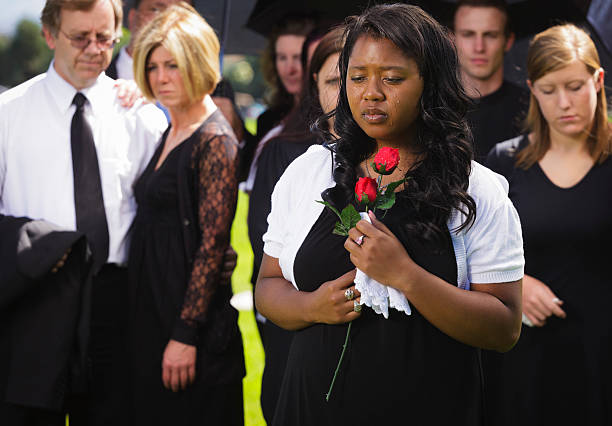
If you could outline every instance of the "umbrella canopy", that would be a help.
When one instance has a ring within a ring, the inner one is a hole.
[[[581,4],[586,2],[580,0],[506,0],[509,15],[511,24],[517,38],[526,37],[542,31],[550,26],[564,22],[579,22],[583,21],[586,15],[586,10]],[[440,22],[450,26],[452,22],[456,0],[438,0],[442,7],[437,7],[433,14]]]
[[[369,6],[381,3],[393,3],[397,1],[373,0],[256,0],[246,23],[247,28],[266,36],[278,21],[289,15],[307,15],[317,19],[323,18],[339,21],[343,20],[346,16],[359,13]],[[576,22],[584,19],[589,2],[584,0],[507,0],[509,14],[516,34],[518,38],[539,32],[551,25],[562,22]],[[455,0],[406,0],[400,2],[418,5],[445,25],[450,25],[454,11]]]
[[[261,53],[266,43],[265,37],[249,28],[245,25],[251,11],[255,7],[256,0],[193,0],[193,6],[209,23],[216,31],[222,45],[222,49],[225,54],[246,54],[257,55]]]
[[[307,16],[321,23],[334,23],[341,22],[348,16],[361,13],[367,7],[375,4],[392,2],[381,0],[257,0],[246,22],[247,27],[267,37],[278,23],[290,16]]]
[[[193,6],[206,20],[215,30],[222,46],[222,52],[226,54],[242,54],[259,55],[265,46],[266,40],[262,35],[246,27],[246,24],[249,14],[255,5],[256,0],[192,0]],[[134,0],[124,0],[124,26],[128,27],[127,16],[128,12],[134,3]]]

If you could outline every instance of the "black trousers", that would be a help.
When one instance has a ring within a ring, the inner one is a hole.
[[[24,407],[3,402],[0,402],[0,419],[2,425],[11,426],[65,426],[65,414],[31,407]]]
[[[126,369],[126,341],[128,285],[127,269],[107,263],[93,279],[92,296],[91,329],[89,346],[90,376],[90,388],[86,395],[74,397],[67,402],[70,426],[118,426],[127,425],[128,412],[127,407],[128,387]]]

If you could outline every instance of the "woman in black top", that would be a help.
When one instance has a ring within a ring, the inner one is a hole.
[[[339,62],[341,87],[333,125],[338,139],[326,148],[316,144],[289,166],[274,189],[268,230],[264,236],[264,254],[254,298],[261,313],[281,327],[294,331],[273,425],[363,425],[367,424],[478,425],[482,417],[482,397],[478,347],[507,351],[516,342],[520,328],[520,280],[522,276],[522,249],[518,220],[497,176],[473,161],[465,116],[468,100],[458,78],[455,48],[445,29],[417,6],[395,4],[375,6],[348,21]],[[337,218],[331,210],[315,202],[322,197],[340,210],[352,201],[357,177],[372,173],[370,163],[380,147],[396,147],[400,154],[399,167],[383,180],[383,184],[407,178],[396,194],[396,203],[380,221],[359,221],[347,238],[332,234]],[[365,305],[359,314],[350,291],[354,289],[355,266],[381,283],[399,290],[412,305],[412,315],[390,309],[388,320]],[[325,398],[351,321],[352,327],[344,359],[327,403]],[[512,244],[497,246],[491,237],[500,237]]]
[[[486,354],[489,376],[489,416],[493,425],[605,425],[612,421],[612,366],[612,311],[609,306],[612,295],[612,283],[608,267],[612,230],[612,134],[608,121],[604,85],[604,75],[594,43],[584,31],[573,25],[559,25],[537,34],[530,43],[527,60],[528,85],[531,91],[530,110],[527,118],[528,134],[499,144],[488,155],[487,166],[507,177],[510,187],[509,194],[520,215],[524,238],[526,266],[523,288],[524,327],[518,345],[506,355]]]
[[[229,125],[209,96],[219,79],[219,43],[213,30],[190,5],[182,4],[169,8],[150,22],[138,35],[134,57],[136,82],[147,98],[157,100],[169,110],[171,123],[152,159],[135,186],[138,209],[134,224],[130,253],[130,346],[131,424],[166,425],[222,424],[243,425],[242,378],[245,373],[241,335],[237,323],[237,312],[230,304],[231,286],[220,285],[224,251],[228,246],[237,197],[238,144]]]
[[[275,185],[289,164],[308,149],[313,144],[320,144],[322,140],[321,136],[310,131],[310,125],[319,115],[331,113],[337,102],[339,83],[338,57],[342,47],[343,28],[336,28],[324,35],[313,52],[308,73],[305,77],[299,104],[284,121],[283,132],[265,143],[262,149],[258,162],[258,167],[249,203],[248,220],[249,236],[254,255],[253,276],[253,284],[256,281],[263,253],[263,242],[262,237],[268,227],[267,220],[271,207],[271,196]],[[262,327],[262,338],[266,359],[262,380],[261,402],[264,418],[271,422],[279,392],[291,338],[293,333],[283,329],[266,320]],[[326,128],[333,127],[333,119],[326,123]]]

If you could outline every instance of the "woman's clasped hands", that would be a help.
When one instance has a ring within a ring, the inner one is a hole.
[[[344,247],[350,254],[350,260],[355,266],[370,277],[383,284],[401,291],[403,286],[408,282],[409,274],[416,265],[410,257],[402,244],[392,232],[380,221],[376,217],[374,213],[370,211],[369,216],[372,223],[362,219],[349,232],[349,236],[345,242]]]
[[[340,324],[352,321],[360,316],[360,309],[355,307],[359,304],[360,293],[356,290],[353,282],[357,271],[354,269],[333,280],[325,282],[315,291],[311,293],[311,314],[313,323]]]

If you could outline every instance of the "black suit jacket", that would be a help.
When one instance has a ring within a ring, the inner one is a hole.
[[[105,72],[105,74],[109,77],[113,79],[117,79],[118,77],[117,66],[117,62],[119,55],[120,54],[116,54],[113,58],[111,62]]]
[[[67,393],[85,392],[87,376],[87,345],[89,333],[89,313],[91,285],[90,262],[87,244],[84,235],[76,231],[65,231],[47,222],[0,215],[0,349],[0,396],[4,402],[30,407],[35,407],[59,411],[63,409]],[[70,248],[70,253],[63,267],[56,273],[48,272]]]

